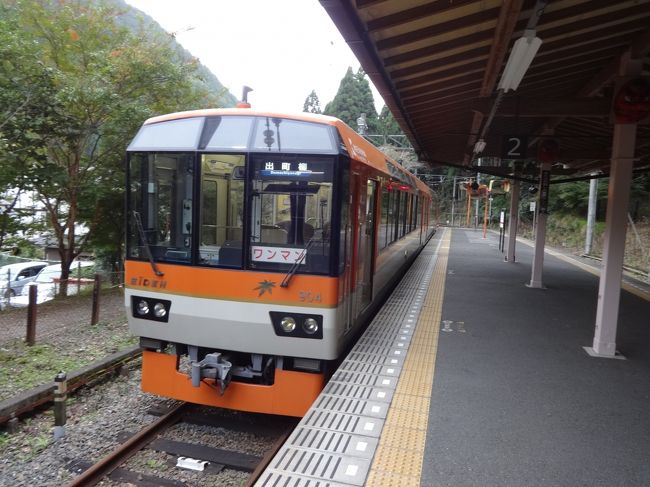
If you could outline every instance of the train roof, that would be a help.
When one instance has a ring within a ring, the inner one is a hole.
[[[250,108],[215,108],[186,111],[167,114],[150,118],[143,123],[147,125],[163,122],[196,117],[241,116],[274,117],[292,120],[323,124],[336,127],[351,157],[391,175],[395,178],[405,182],[409,182],[422,192],[430,193],[431,189],[423,182],[396,161],[385,154],[341,120],[332,116],[302,112],[298,113],[282,112],[258,110]]]
[[[150,118],[144,122],[145,125],[155,123],[186,118],[218,116],[251,116],[274,117],[332,125],[336,125],[336,122],[344,123],[332,116],[302,112],[298,113],[267,111],[257,110],[250,108],[216,108],[212,109],[203,109],[179,112],[162,115]]]

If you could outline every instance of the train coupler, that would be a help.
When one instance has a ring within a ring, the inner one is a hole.
[[[201,379],[206,378],[215,379],[219,386],[220,395],[223,395],[231,380],[232,375],[231,372],[232,364],[223,358],[221,353],[216,352],[208,354],[199,362],[193,361],[191,365],[191,378],[193,387],[200,387]]]

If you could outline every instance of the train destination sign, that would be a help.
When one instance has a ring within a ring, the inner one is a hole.
[[[319,182],[331,180],[332,168],[332,161],[325,158],[314,158],[293,160],[286,158],[278,158],[274,160],[268,157],[254,159],[255,170],[259,177],[265,179],[308,180],[314,182]]]

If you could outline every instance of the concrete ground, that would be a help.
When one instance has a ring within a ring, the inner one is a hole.
[[[546,254],[543,279],[546,290],[525,287],[530,280],[532,249],[518,242],[516,263],[505,263],[494,233],[483,239],[480,231],[454,229],[452,237],[442,319],[451,321],[440,335],[421,485],[427,486],[650,486],[650,301],[622,291],[617,346],[627,360],[590,358],[581,347],[593,344],[599,278],[552,256]]]

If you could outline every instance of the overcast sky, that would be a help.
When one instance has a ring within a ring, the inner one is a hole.
[[[183,0],[126,0],[129,4],[151,16],[167,31],[176,33],[176,40],[209,68],[237,99],[241,99],[242,85],[248,85],[255,90],[248,95],[253,108],[292,112],[302,111],[304,102],[312,89],[316,91],[323,109],[333,98],[348,67],[358,70],[359,64],[328,15],[317,0]],[[373,93],[378,112],[384,104],[373,86]]]

